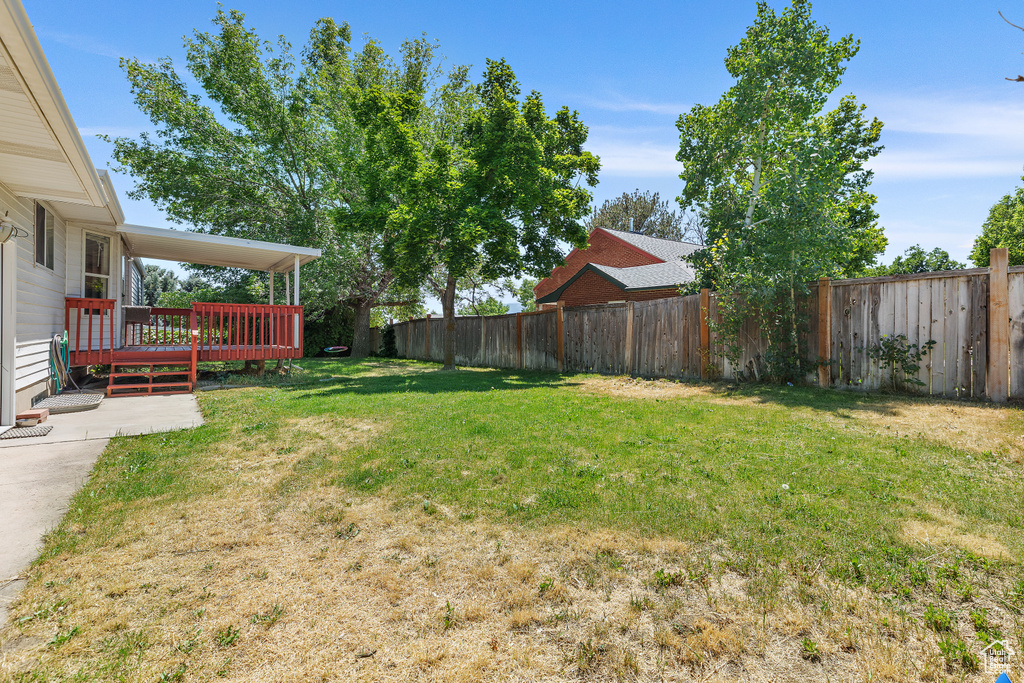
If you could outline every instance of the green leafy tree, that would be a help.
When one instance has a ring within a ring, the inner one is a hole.
[[[442,90],[428,130],[394,122],[390,138],[418,141],[417,170],[411,177],[404,202],[389,215],[385,259],[403,282],[414,285],[439,272],[444,286],[441,299],[445,322],[443,335],[444,369],[454,369],[456,292],[459,279],[474,271],[489,282],[526,273],[544,275],[564,259],[559,242],[582,248],[588,235],[580,220],[586,215],[592,195],[585,186],[596,186],[599,160],[583,148],[588,132],[576,113],[563,108],[550,118],[537,91],[520,98],[520,86],[506,62],[488,60],[483,83],[477,88],[466,79],[451,82]]]
[[[151,264],[145,266],[143,282],[143,295],[145,306],[157,306],[162,293],[175,291],[179,285],[178,277],[171,271]]]
[[[796,0],[778,16],[764,1],[757,4],[757,18],[739,44],[729,49],[725,64],[735,83],[714,106],[698,105],[678,120],[681,142],[677,159],[684,164],[681,206],[696,210],[707,224],[707,246],[693,257],[699,281],[719,290],[726,355],[736,362],[740,350],[739,331],[744,319],[755,315],[768,342],[763,373],[776,380],[803,378],[809,368],[799,341],[804,322],[799,302],[807,292],[807,282],[822,276],[838,276],[858,272],[871,264],[886,244],[873,207],[876,198],[867,191],[872,176],[863,164],[882,150],[878,143],[882,125],[878,119],[868,120],[852,95],[842,98],[834,110],[822,113],[830,94],[838,87],[847,62],[860,48],[851,35],[832,42],[828,30],[812,20],[807,0]]]
[[[677,213],[671,206],[669,201],[661,199],[659,193],[636,189],[631,193],[625,193],[612,200],[607,200],[587,218],[585,225],[589,231],[600,228],[634,232],[653,237],[703,244],[703,234],[702,223],[694,216]]]
[[[991,208],[987,219],[983,225],[981,234],[977,237],[969,257],[977,267],[987,267],[990,263],[990,249],[995,248],[1008,248],[1009,265],[1024,265],[1024,188],[1018,188],[1012,193],[1006,195]]]
[[[532,312],[536,310],[536,295],[533,288],[538,284],[539,280],[535,278],[524,278],[517,283],[513,280],[509,279],[503,283],[502,288],[504,291],[512,295],[515,300],[520,304],[523,312]]]
[[[503,315],[509,312],[509,305],[504,303],[492,296],[488,296],[471,304],[468,304],[458,309],[457,315],[471,315],[486,316]]]
[[[373,40],[354,55],[349,26],[326,18],[317,22],[299,59],[282,37],[275,45],[260,40],[254,30],[245,26],[243,13],[218,11],[213,32],[197,32],[185,41],[187,70],[202,92],[193,94],[168,58],[149,65],[136,59],[121,60],[137,105],[157,129],[155,135],[113,139],[115,160],[137,180],[131,198],[149,198],[173,219],[206,232],[321,248],[324,256],[303,269],[302,294],[310,319],[350,301],[357,309],[354,355],[369,351],[369,310],[379,301],[390,299],[393,276],[380,266],[379,247],[387,211],[380,206],[380,187],[368,187],[362,182],[387,181],[392,175],[373,176],[365,160],[366,127],[359,125],[354,109],[365,89],[416,89],[422,65],[415,60],[425,57],[422,40],[406,45],[401,63],[390,61]]]
[[[896,257],[890,265],[881,265],[870,267],[864,272],[864,276],[882,276],[931,272],[962,269],[966,266],[950,258],[948,252],[937,247],[928,253],[919,245],[915,245],[908,248],[903,255]]]

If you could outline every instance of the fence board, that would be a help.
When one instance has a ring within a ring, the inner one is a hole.
[[[902,304],[906,311],[906,333],[908,345],[921,345],[921,329],[919,323],[920,307],[919,303],[920,299],[921,281],[914,280],[906,282],[906,300]],[[910,380],[920,380],[921,369],[907,378],[908,382],[907,386],[909,390],[924,391],[924,387],[916,387]]]
[[[955,311],[958,332],[955,351],[957,358],[957,396],[963,398],[969,397],[971,393],[971,376],[972,370],[970,348],[971,328],[970,309],[971,303],[969,282],[967,278],[960,277],[955,279],[955,283],[957,294],[957,305]]]
[[[556,371],[558,366],[557,357],[556,314],[554,310],[542,314],[523,316],[523,358],[524,368],[549,371]]]
[[[1010,396],[1017,398],[1024,397],[1024,273],[1008,273],[1008,311],[1010,318],[1009,355],[1011,372],[1010,379]]]
[[[972,388],[974,397],[982,397],[986,395],[986,378],[988,359],[988,280],[987,276],[971,276],[972,326]]]
[[[930,392],[934,395],[943,393],[945,383],[945,358],[943,346],[945,337],[945,306],[943,281],[932,282],[931,293],[931,307],[932,325],[931,338],[935,339],[937,343],[934,349],[934,355],[931,370]]]

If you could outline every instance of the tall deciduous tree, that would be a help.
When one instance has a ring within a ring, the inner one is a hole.
[[[832,42],[828,30],[813,21],[807,0],[796,0],[778,16],[764,1],[757,4],[757,18],[739,44],[729,49],[725,64],[735,83],[714,106],[697,105],[676,123],[682,139],[677,159],[685,165],[680,177],[686,183],[680,200],[684,209],[695,209],[704,217],[708,230],[707,247],[693,259],[701,279],[719,289],[727,354],[735,361],[739,348],[738,331],[745,317],[758,316],[769,343],[768,367],[762,369],[776,379],[801,378],[809,369],[800,347],[801,316],[798,302],[810,279],[856,272],[873,262],[886,243],[873,208],[876,198],[867,191],[872,176],[863,163],[880,152],[878,142],[882,125],[877,119],[868,120],[852,95],[843,98],[836,109],[822,114],[827,98],[839,86],[846,62],[856,54],[860,44],[849,35]]]
[[[983,225],[981,234],[976,238],[970,257],[971,261],[978,267],[988,267],[990,262],[990,249],[995,248],[1008,248],[1009,265],[1024,265],[1024,188],[1018,188],[1012,193],[1006,195],[991,207],[988,217]]]
[[[584,148],[588,132],[576,113],[563,108],[550,118],[537,91],[521,98],[519,83],[505,61],[488,61],[483,83],[475,88],[467,80],[450,82],[434,110],[437,117],[428,131],[396,125],[394,137],[419,140],[418,167],[409,184],[406,199],[389,217],[385,259],[403,281],[416,284],[438,270],[443,274],[444,368],[454,369],[455,298],[458,279],[477,270],[486,281],[518,276],[525,271],[535,275],[546,274],[564,259],[559,242],[582,248],[588,234],[579,220],[586,215],[592,195],[585,186],[596,186],[599,160]]]
[[[625,193],[612,200],[607,200],[585,221],[588,231],[601,228],[634,232],[653,237],[703,244],[703,234],[702,225],[696,216],[680,214],[675,211],[667,200],[661,200],[659,193],[636,189],[633,193]]]
[[[408,49],[409,59],[395,65],[370,40],[361,53],[352,53],[350,27],[324,18],[315,25],[300,60],[282,37],[276,47],[260,40],[255,31],[245,26],[243,13],[218,11],[214,32],[197,32],[186,41],[186,68],[201,88],[202,96],[191,92],[168,58],[153,64],[121,60],[136,103],[156,127],[156,135],[114,139],[114,159],[137,179],[130,197],[151,199],[173,219],[210,233],[283,242],[323,249],[323,257],[305,268],[302,298],[314,317],[350,300],[355,305],[362,328],[356,335],[354,353],[364,355],[369,349],[369,307],[390,297],[391,276],[380,267],[379,243],[387,213],[366,199],[376,191],[360,184],[367,176],[355,168],[364,151],[365,130],[357,124],[351,106],[365,88],[414,89],[423,50]]]

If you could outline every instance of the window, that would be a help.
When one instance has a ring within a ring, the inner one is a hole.
[[[85,233],[84,276],[84,298],[108,298],[110,274],[110,259],[111,239],[107,236]]]
[[[54,218],[52,214],[37,202],[35,213],[35,259],[36,263],[49,269],[53,270],[54,266]]]

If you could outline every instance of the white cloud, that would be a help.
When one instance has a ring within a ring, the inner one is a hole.
[[[601,158],[601,175],[650,177],[654,176],[677,176],[681,170],[681,164],[674,159],[678,148],[643,142],[631,143],[620,141],[594,141],[588,148]]]
[[[875,173],[875,180],[907,180],[939,178],[997,177],[1020,174],[1024,160],[1021,156],[1008,156],[1000,154],[987,153],[981,150],[975,155],[964,155],[953,150],[931,147],[927,149],[887,149],[870,161],[868,165]]]
[[[1017,100],[996,100],[969,93],[949,93],[945,94],[927,94],[915,97],[909,96],[870,96],[861,100],[869,105],[869,112],[884,121],[886,131],[926,134],[980,137],[986,137],[1004,140],[1018,147],[1024,145],[1024,104]]]
[[[99,41],[89,36],[41,30],[36,32],[42,37],[82,52],[115,59],[127,58],[131,56],[119,48]]]
[[[643,112],[664,115],[678,116],[690,110],[690,105],[680,103],[650,102],[632,99],[618,94],[614,94],[603,98],[585,97],[581,100],[594,108],[617,112]]]
[[[105,135],[113,137],[138,137],[143,131],[138,128],[130,128],[114,126],[104,126],[87,126],[79,128],[79,132],[83,137]]]

